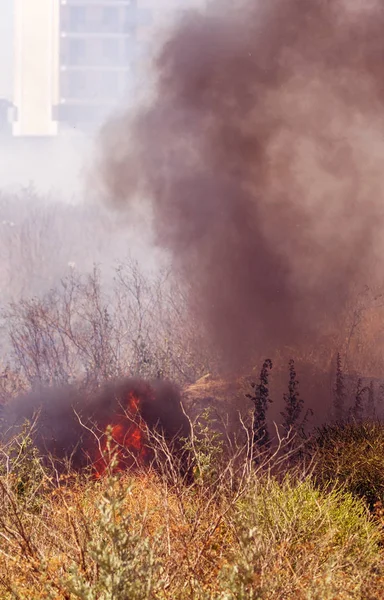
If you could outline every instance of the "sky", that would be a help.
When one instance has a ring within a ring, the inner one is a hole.
[[[12,57],[13,17],[13,0],[0,0],[0,97],[10,97],[12,94]]]

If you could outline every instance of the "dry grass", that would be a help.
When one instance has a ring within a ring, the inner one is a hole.
[[[382,529],[378,520],[371,517],[364,502],[345,490],[330,488],[322,490],[315,486],[310,476],[300,476],[298,469],[281,477],[272,476],[270,466],[275,471],[278,455],[263,458],[262,465],[255,468],[247,452],[229,456],[222,453],[215,437],[208,434],[206,439],[196,438],[192,445],[196,463],[194,484],[186,486],[177,475],[177,467],[169,457],[162,474],[149,470],[134,474],[111,474],[98,481],[84,475],[70,474],[63,476],[45,471],[28,440],[14,440],[12,447],[3,448],[5,459],[0,480],[0,598],[36,599],[40,598],[98,600],[152,599],[166,600],[194,598],[204,600],[309,599],[380,599],[384,597],[384,582],[382,572]]]

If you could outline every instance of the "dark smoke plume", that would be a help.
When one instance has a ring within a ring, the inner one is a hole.
[[[189,423],[181,408],[179,391],[172,383],[158,380],[149,382],[138,379],[125,379],[108,382],[97,392],[88,396],[73,387],[51,388],[24,394],[14,399],[2,408],[1,431],[6,438],[20,432],[27,420],[31,423],[36,422],[36,426],[32,428],[32,435],[36,446],[44,456],[49,456],[61,460],[70,459],[73,467],[79,469],[93,465],[97,456],[100,463],[99,446],[95,434],[101,441],[108,425],[120,425],[126,437],[132,433],[131,421],[136,415],[131,413],[129,400],[133,396],[137,401],[138,411],[144,425],[151,431],[155,430],[163,434],[165,439],[176,448],[181,437],[187,437],[189,433]],[[124,444],[126,440],[122,435],[116,442]],[[144,454],[150,459],[150,452]]]
[[[109,124],[103,133],[100,168],[108,196],[116,204],[123,207],[149,202],[156,242],[171,254],[175,268],[188,285],[190,306],[229,365],[247,361],[258,348],[265,353],[286,345],[315,344],[319,337],[337,328],[351,292],[376,277],[381,260],[380,236],[383,228],[384,86],[384,7],[383,2],[350,0],[249,0],[234,2],[218,0],[203,15],[191,13],[178,26],[159,53],[156,64],[156,96],[148,105]]]

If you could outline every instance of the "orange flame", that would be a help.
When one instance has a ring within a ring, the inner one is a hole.
[[[109,439],[105,434],[100,441],[99,445],[93,465],[96,479],[102,477],[111,467],[111,461],[115,462],[113,469],[115,471],[125,470],[128,466],[145,464],[148,454],[146,430],[146,425],[140,414],[140,399],[132,392],[129,393],[125,414],[121,415],[117,415],[118,421],[110,424],[111,430],[112,444],[108,444]]]

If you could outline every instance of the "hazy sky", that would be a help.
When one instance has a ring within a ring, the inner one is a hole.
[[[0,0],[0,97],[10,97],[12,93],[12,47],[13,25],[12,21],[13,5],[13,0]]]

